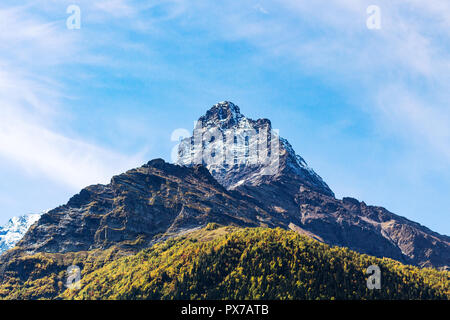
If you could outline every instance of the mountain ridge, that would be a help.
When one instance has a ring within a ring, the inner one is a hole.
[[[204,166],[196,166],[188,168],[167,163],[161,159],[155,159],[140,167],[113,177],[109,185],[93,185],[85,188],[71,198],[66,204],[49,211],[42,215],[38,223],[29,229],[18,245],[18,250],[29,253],[44,252],[62,253],[81,250],[106,249],[112,245],[140,240],[145,243],[138,248],[151,245],[158,234],[176,233],[188,229],[201,227],[210,222],[227,223],[243,226],[259,226],[258,218],[263,219],[264,211],[250,201],[246,202],[244,197],[232,191],[228,191],[213,178]],[[246,212],[243,216],[239,211]]]

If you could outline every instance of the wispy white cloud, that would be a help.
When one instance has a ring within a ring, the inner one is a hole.
[[[49,22],[31,13],[28,6],[16,7],[0,10],[0,162],[4,159],[21,167],[26,174],[37,176],[43,176],[75,190],[92,183],[107,182],[112,175],[139,164],[142,160],[142,155],[126,156],[119,153],[86,141],[81,137],[69,136],[57,128],[64,127],[60,122],[65,111],[60,105],[61,99],[67,95],[65,86],[55,74],[54,69],[80,60],[79,52],[83,47],[76,34],[61,27],[59,23]],[[85,56],[84,60],[90,60],[89,56]]]
[[[6,115],[2,112],[4,122],[0,128],[0,155],[9,159],[20,165],[27,174],[34,175],[43,175],[55,181],[71,187],[77,189],[90,184],[101,183],[106,183],[111,176],[138,164],[141,158],[137,156],[135,158],[122,155],[98,146],[87,143],[80,139],[71,138],[51,130],[30,119],[24,119],[23,115],[12,114]]]
[[[388,130],[409,140],[421,142],[423,153],[429,152],[434,149],[440,155],[445,159],[444,163],[450,161],[450,113],[447,106],[448,98],[444,101],[435,101],[443,96],[433,97],[432,99],[424,101],[422,97],[415,92],[413,92],[401,85],[394,85],[392,86],[384,86],[382,91],[379,92],[376,104],[381,116],[381,120],[389,127]],[[436,161],[436,166],[443,161]],[[425,157],[424,153],[421,157]]]
[[[105,12],[115,17],[120,16],[134,16],[136,13],[136,8],[129,4],[130,3],[126,0],[100,0],[102,1],[97,1],[93,3],[93,4],[95,8]]]
[[[253,7],[260,12],[264,14],[269,14],[269,13],[262,5],[258,3],[259,4],[257,4]]]

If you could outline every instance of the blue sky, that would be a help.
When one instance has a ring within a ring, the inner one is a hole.
[[[212,105],[227,99],[239,105],[243,114],[253,118],[266,117],[333,189],[338,197],[352,196],[373,205],[379,205],[441,233],[450,234],[450,105],[450,49],[450,3],[445,0],[366,1],[348,0],[217,1],[155,0],[150,1],[112,0],[88,1],[5,1],[0,6],[0,224],[15,215],[45,210],[67,202],[68,198],[86,185],[108,182],[111,176],[160,156],[168,161],[175,143],[169,139],[176,128],[192,129],[193,122]],[[70,30],[66,28],[67,8],[72,3],[81,8],[81,30]],[[367,7],[374,4],[381,8],[381,30],[370,30],[366,27]]]

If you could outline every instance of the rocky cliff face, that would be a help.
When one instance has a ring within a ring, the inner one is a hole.
[[[43,214],[39,222],[33,225],[18,244],[17,248],[4,254],[0,259],[0,266],[13,256],[42,252],[60,253],[107,248],[113,245],[137,249],[150,246],[156,241],[216,222],[225,225],[279,227],[291,229],[329,244],[348,247],[360,252],[380,257],[389,257],[405,263],[447,269],[450,265],[450,238],[436,233],[418,224],[396,215],[383,208],[370,206],[351,198],[337,199],[327,185],[292,148],[288,141],[273,133],[270,121],[266,119],[252,120],[243,116],[237,106],[229,102],[223,102],[212,107],[198,122],[192,138],[184,139],[180,145],[178,165],[167,163],[160,159],[154,160],[143,166],[112,178],[110,184],[90,186],[71,198],[67,204]]]
[[[112,178],[111,183],[107,185],[96,185],[85,188],[78,194],[71,198],[67,204],[43,214],[38,224],[34,225],[18,244],[21,251],[29,253],[42,252],[62,253],[72,251],[90,250],[98,248],[107,248],[114,244],[139,248],[146,247],[158,239],[203,226],[210,222],[251,227],[264,225],[274,227],[277,222],[254,201],[236,192],[227,190],[215,180],[203,166],[183,167],[167,163],[160,159],[156,159],[143,166]]]

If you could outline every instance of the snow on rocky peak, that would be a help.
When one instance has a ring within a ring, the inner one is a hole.
[[[237,105],[228,101],[223,101],[212,106],[196,123],[192,137],[184,138],[179,145],[177,164],[188,166],[202,163],[211,173],[217,181],[227,188],[231,189],[244,185],[257,185],[269,179],[276,179],[280,174],[289,175],[314,189],[334,197],[334,194],[328,186],[314,170],[308,166],[305,160],[296,153],[288,141],[279,136],[278,130],[273,130],[270,119],[263,119],[253,120],[244,116]]]
[[[0,254],[14,247],[17,242],[20,241],[29,228],[40,218],[41,214],[28,214],[23,216],[15,217],[11,218],[5,225],[0,227]]]

